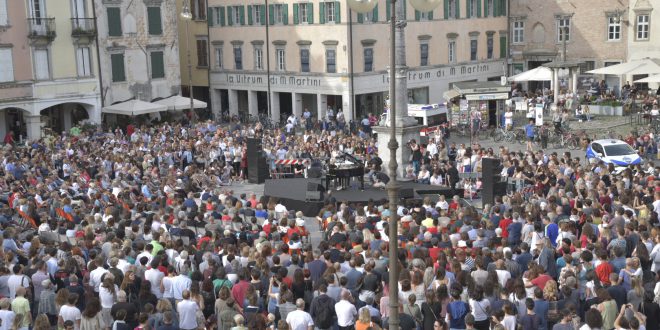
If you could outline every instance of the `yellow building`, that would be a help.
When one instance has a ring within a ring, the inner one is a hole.
[[[209,51],[208,24],[209,20],[206,0],[176,0],[177,13],[182,13],[183,4],[185,1],[192,15],[192,20],[183,20],[179,14],[178,33],[180,44],[180,50],[179,55],[180,65],[181,87],[183,96],[189,96],[189,86],[193,85],[193,98],[209,103],[209,66],[210,62]]]

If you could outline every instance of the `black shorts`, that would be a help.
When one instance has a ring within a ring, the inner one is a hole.
[[[534,141],[534,137],[527,137],[527,141],[532,142]]]

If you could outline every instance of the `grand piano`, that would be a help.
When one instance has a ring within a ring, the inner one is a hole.
[[[362,161],[351,155],[343,152],[343,154],[335,158],[335,164],[329,164],[325,180],[326,185],[326,189],[330,189],[330,181],[334,182],[336,188],[340,183],[342,189],[346,189],[350,182],[350,178],[356,177],[360,183],[360,189],[364,191],[364,183],[365,167]]]

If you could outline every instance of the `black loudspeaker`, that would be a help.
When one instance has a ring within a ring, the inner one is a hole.
[[[399,191],[399,198],[402,199],[410,199],[414,198],[414,192],[413,188],[401,188]]]
[[[501,182],[500,172],[501,174],[501,163],[499,159],[489,158],[482,158],[482,203],[485,204],[493,205],[495,196],[501,196],[506,194],[506,182]]]
[[[323,200],[323,193],[325,189],[324,188],[320,182],[322,181],[320,180],[310,180],[307,184],[306,197],[306,201],[318,201]]]
[[[264,181],[269,178],[269,174],[268,167],[265,156],[262,149],[261,139],[255,138],[247,138],[247,152],[248,174],[248,183],[259,184],[266,182]]]

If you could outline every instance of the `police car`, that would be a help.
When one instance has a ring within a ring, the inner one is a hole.
[[[626,167],[629,165],[641,164],[642,160],[637,151],[630,146],[630,145],[623,141],[615,139],[604,139],[602,140],[596,140],[590,143],[586,151],[586,157],[588,160],[595,159],[608,164],[612,163],[616,166],[622,167]]]

